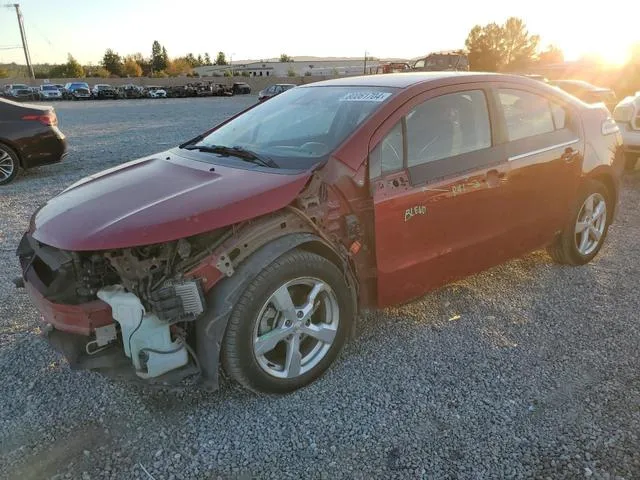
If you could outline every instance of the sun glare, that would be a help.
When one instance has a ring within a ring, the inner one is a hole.
[[[624,48],[619,45],[607,45],[606,48],[598,49],[601,51],[596,51],[595,54],[602,59],[604,63],[616,66],[620,66],[627,62],[629,56],[629,52]]]

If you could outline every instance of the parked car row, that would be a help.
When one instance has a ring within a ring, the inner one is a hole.
[[[15,101],[66,100],[154,98],[166,98],[212,96],[230,96],[238,94],[251,94],[251,88],[246,82],[235,82],[229,85],[210,82],[199,82],[176,86],[165,87],[152,85],[148,86],[143,86],[132,84],[113,86],[109,84],[96,84],[91,87],[85,82],[70,82],[64,85],[58,84],[45,84],[38,86],[31,86],[24,84],[5,84],[0,91],[0,96]]]

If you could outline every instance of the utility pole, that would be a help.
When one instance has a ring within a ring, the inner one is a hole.
[[[368,52],[366,50],[365,52],[364,59],[364,63],[363,74],[366,75],[367,61],[367,56]]]
[[[5,4],[4,7],[14,7],[16,11],[20,32],[28,71],[29,78],[35,79],[35,76],[32,64],[31,63],[30,55],[23,21],[23,17],[18,3],[13,4]]]

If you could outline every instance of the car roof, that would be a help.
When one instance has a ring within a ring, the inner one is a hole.
[[[551,80],[550,83],[557,86],[569,85],[581,88],[585,90],[594,91],[610,91],[610,88],[602,87],[594,85],[582,80]]]
[[[382,74],[368,75],[327,80],[304,85],[301,87],[318,86],[362,86],[377,87],[406,88],[417,84],[430,82],[448,78],[464,78],[468,80],[476,79],[481,81],[483,80],[498,79],[506,77],[514,77],[516,76],[490,73],[452,71],[440,71],[438,72],[414,72]]]

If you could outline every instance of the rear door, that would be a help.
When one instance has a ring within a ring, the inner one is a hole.
[[[579,183],[584,147],[579,117],[572,107],[554,96],[546,95],[538,89],[518,84],[495,84],[496,103],[501,110],[498,127],[506,141],[504,145],[510,169],[508,186],[509,204],[508,214],[513,228],[512,236],[513,242],[517,242],[515,254],[521,254],[540,247],[550,242],[555,234],[564,227]]]
[[[407,301],[451,280],[477,271],[502,261],[510,255],[508,205],[505,186],[509,168],[502,145],[497,145],[491,128],[495,121],[490,91],[485,84],[466,84],[431,90],[414,98],[389,117],[372,138],[370,146],[370,182],[374,202],[375,234],[378,282],[378,304],[384,306]]]

